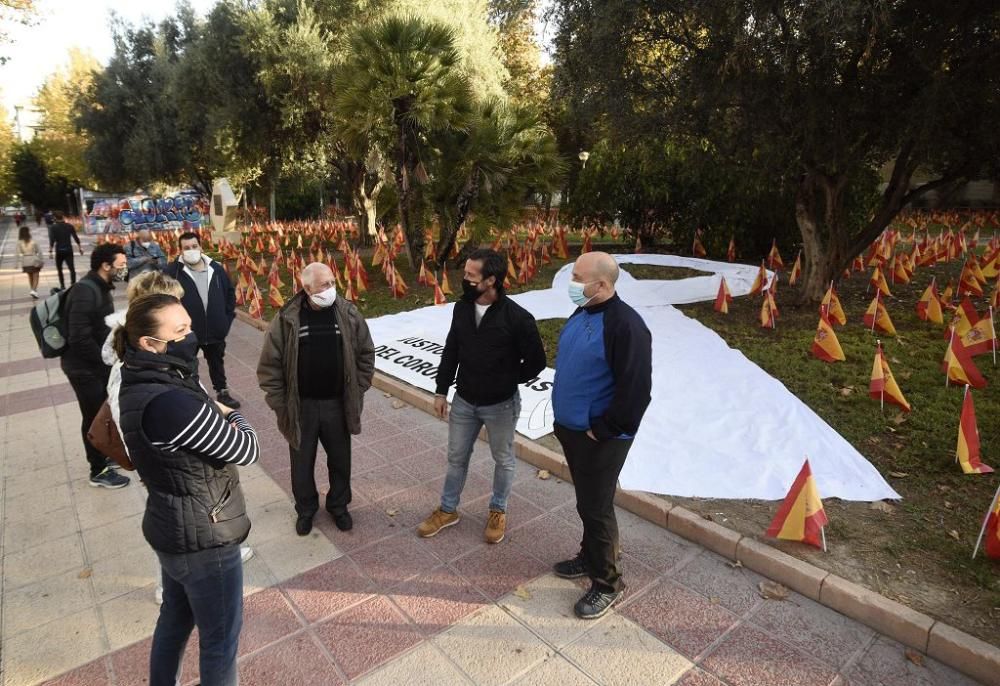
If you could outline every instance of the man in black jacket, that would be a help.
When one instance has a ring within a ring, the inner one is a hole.
[[[64,213],[58,211],[53,214],[54,222],[49,226],[50,248],[50,257],[54,254],[60,284],[60,288],[65,288],[63,269],[64,264],[69,268],[71,281],[71,286],[77,282],[74,260],[73,244],[74,240],[81,256],[84,254],[80,240],[74,227],[65,221]]]
[[[127,261],[123,248],[115,244],[105,243],[95,247],[91,254],[91,271],[77,284],[71,287],[64,305],[64,315],[67,321],[67,347],[60,360],[62,370],[67,377],[77,397],[82,417],[82,433],[86,456],[90,466],[90,486],[114,489],[121,488],[131,483],[129,479],[112,470],[110,461],[90,444],[86,436],[93,421],[107,397],[107,386],[110,369],[104,362],[101,354],[102,346],[110,331],[104,318],[115,311],[111,293],[114,281],[124,281],[127,276]]]
[[[179,237],[181,256],[165,268],[164,273],[178,280],[184,289],[182,302],[192,321],[192,327],[209,368],[209,375],[219,402],[234,409],[240,408],[240,403],[232,397],[228,389],[224,363],[226,341],[235,313],[235,289],[223,267],[202,252],[198,234],[189,231]]]
[[[545,351],[533,316],[503,294],[503,285],[508,262],[494,250],[476,250],[466,262],[463,283],[463,298],[454,305],[453,318],[436,378],[435,410],[439,417],[449,419],[448,468],[440,505],[417,529],[420,537],[430,537],[459,521],[457,509],[465,483],[472,450],[481,429],[485,424],[495,464],[492,497],[484,536],[489,543],[499,543],[505,536],[507,502],[514,477],[515,459],[513,452],[514,431],[520,412],[519,385],[535,378],[546,366]],[[457,391],[449,414],[447,406],[447,394],[456,377],[457,369]]]

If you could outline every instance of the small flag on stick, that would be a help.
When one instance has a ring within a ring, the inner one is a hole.
[[[807,458],[804,464],[766,532],[767,536],[787,540],[799,541],[826,550],[824,527],[829,523]]]
[[[870,397],[880,400],[880,404],[883,409],[886,401],[896,405],[906,412],[911,412],[911,407],[901,392],[896,382],[883,352],[880,341],[877,341],[877,347],[870,382]]]
[[[811,353],[819,359],[827,362],[844,361],[845,356],[836,334],[825,313],[821,314],[818,326],[811,349]]]
[[[993,468],[981,462],[981,448],[972,394],[967,384],[961,411],[956,452],[956,459],[965,474],[978,474],[993,473]]]
[[[1000,559],[1000,487],[998,487],[979,533],[973,554],[973,560],[982,544],[988,558]]]

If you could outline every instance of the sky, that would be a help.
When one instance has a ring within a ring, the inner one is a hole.
[[[35,0],[39,10],[33,25],[27,27],[17,26],[10,31],[14,42],[3,51],[11,57],[6,64],[0,65],[0,104],[7,115],[13,117],[15,104],[30,107],[30,101],[47,76],[66,64],[69,47],[76,46],[90,52],[102,63],[106,63],[112,54],[113,46],[110,36],[110,13],[114,11],[133,23],[147,17],[156,21],[172,14],[175,8],[174,0]],[[197,13],[203,14],[215,4],[215,0],[190,0]],[[30,112],[22,111],[22,125],[31,125]]]
[[[30,127],[37,119],[30,110],[31,100],[48,75],[56,71],[67,62],[69,48],[75,46],[91,53],[104,65],[110,59],[113,49],[110,33],[110,17],[112,11],[133,23],[148,18],[157,21],[174,13],[176,3],[172,0],[35,0],[39,11],[32,26],[12,28],[13,45],[5,46],[4,54],[11,56],[8,62],[0,66],[0,106],[6,116],[13,118],[15,105],[23,106],[20,116],[23,132],[26,138],[30,136]],[[194,10],[203,16],[215,4],[216,0],[189,0]],[[551,39],[552,27],[547,27],[539,19],[536,28],[541,44],[546,45]],[[549,0],[543,0],[542,7],[547,6]]]

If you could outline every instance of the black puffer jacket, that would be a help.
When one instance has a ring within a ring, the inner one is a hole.
[[[168,356],[129,350],[122,368],[122,384],[119,398],[122,431],[132,460],[149,493],[143,524],[144,537],[155,550],[170,554],[190,553],[244,542],[251,528],[236,466],[182,449],[167,451],[154,446],[143,430],[143,416],[146,406],[160,394],[178,389],[196,396],[218,412],[184,362]]]

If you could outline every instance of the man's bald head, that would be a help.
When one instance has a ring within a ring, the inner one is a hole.
[[[616,261],[612,256],[604,252],[589,252],[580,256],[573,265],[572,280],[586,284],[585,295],[591,299],[589,304],[594,305],[609,299],[615,294],[615,285],[619,277],[620,270]]]
[[[336,285],[335,279],[332,271],[326,264],[319,262],[314,262],[305,266],[301,273],[301,278],[303,287],[307,294],[312,295],[323,291]]]

